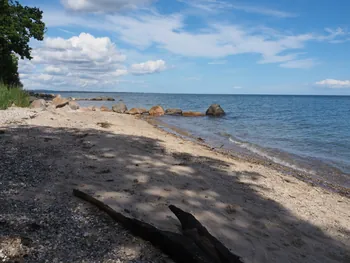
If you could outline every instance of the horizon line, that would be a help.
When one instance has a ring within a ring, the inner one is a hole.
[[[241,95],[248,96],[301,96],[350,96],[350,94],[296,94],[283,94],[263,93],[255,93],[257,94],[249,93],[196,93],[174,93],[168,92],[170,93],[160,92],[144,92],[122,91],[81,91],[73,90],[69,91],[59,90],[48,90],[44,89],[40,90],[40,89],[35,90],[27,89],[23,89],[32,92],[41,92],[62,93],[125,93],[146,94],[159,94],[180,95],[227,95],[231,96],[234,95],[243,96]]]

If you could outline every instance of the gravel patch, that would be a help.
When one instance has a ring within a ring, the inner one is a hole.
[[[0,110],[0,124],[1,126],[7,124],[17,124],[21,123],[25,120],[33,118],[35,118],[39,112],[40,111],[35,110],[31,110],[24,108],[15,107],[11,107],[6,110]]]
[[[77,137],[66,133],[64,140],[56,141],[54,131],[50,137],[50,130],[46,130],[44,136],[34,129],[19,126],[13,127],[11,123],[35,116],[36,112],[15,108],[0,113],[0,123],[3,131],[0,135],[0,202],[1,206],[0,219],[0,262],[48,262],[52,263],[65,262],[121,262],[133,262],[137,263],[158,262],[172,262],[167,256],[147,242],[133,236],[107,216],[96,208],[74,197],[72,191],[76,181],[83,180],[83,175],[78,175],[71,171],[69,167],[62,169],[60,160],[66,159],[70,151],[78,148],[83,150],[83,146],[76,143]]]

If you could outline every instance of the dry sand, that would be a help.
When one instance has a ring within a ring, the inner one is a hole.
[[[47,167],[47,174],[54,173],[59,175],[42,184],[34,185],[30,190],[16,193],[15,198],[47,198],[48,192],[57,196],[63,196],[75,204],[83,202],[71,196],[71,188],[77,187],[95,196],[116,210],[145,221],[163,229],[178,231],[179,223],[167,206],[173,204],[192,213],[207,227],[209,231],[246,262],[350,262],[350,200],[346,197],[306,183],[277,171],[267,165],[256,164],[234,159],[191,141],[174,136],[132,116],[105,112],[84,112],[61,110],[34,112],[25,117],[17,116],[18,121],[14,120],[1,124],[4,138],[18,147],[23,144],[42,162],[43,167]],[[112,124],[109,128],[102,128],[96,124],[106,121]],[[116,262],[97,259],[85,262]],[[61,262],[83,262],[81,256],[75,260]],[[116,226],[110,223],[111,230]]]

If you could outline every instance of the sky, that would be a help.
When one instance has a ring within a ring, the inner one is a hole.
[[[34,0],[20,0],[20,4],[38,7],[45,13],[43,18],[47,28],[44,41],[31,41],[33,60],[20,60],[20,77],[26,89],[33,89],[120,92],[192,93],[201,94],[306,94],[329,95],[350,95],[350,0],[238,0]]]

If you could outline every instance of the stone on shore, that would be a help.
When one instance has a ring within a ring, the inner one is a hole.
[[[225,112],[224,111],[219,104],[212,104],[208,109],[206,112],[206,115],[213,116],[221,116],[225,115]]]
[[[111,112],[113,111],[109,108],[105,106],[101,106],[100,109],[101,112]]]
[[[74,110],[78,110],[80,108],[79,104],[75,101],[69,101],[69,104],[68,104],[70,108],[70,109]]]
[[[180,116],[182,115],[182,110],[180,109],[168,109],[165,111],[165,115],[169,115]]]
[[[117,113],[124,113],[128,111],[127,106],[123,103],[125,102],[120,101],[122,102],[119,102],[115,105],[112,106],[112,110]]]
[[[134,115],[139,115],[144,114],[148,112],[146,109],[142,108],[134,108],[130,109],[127,113],[127,114]]]
[[[61,95],[57,95],[52,101],[53,106],[56,108],[61,108],[67,105],[68,103],[69,105],[69,100],[65,98],[62,98]]]
[[[163,108],[159,105],[155,106],[153,106],[149,111],[149,115],[152,116],[161,116],[165,114],[165,112]]]
[[[46,107],[46,101],[43,99],[37,99],[35,100],[30,104],[30,108],[33,109],[45,109]]]
[[[186,111],[188,112],[184,112],[183,111],[182,116],[187,117],[198,117],[205,116],[205,114],[200,112]]]

